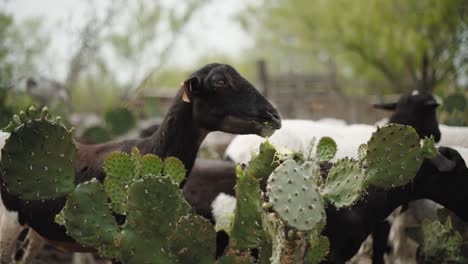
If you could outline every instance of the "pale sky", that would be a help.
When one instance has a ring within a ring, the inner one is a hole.
[[[243,50],[253,45],[253,42],[234,19],[235,13],[247,2],[252,0],[212,0],[195,14],[185,31],[184,37],[179,40],[170,59],[171,64],[179,65],[191,68],[198,57],[208,54],[226,54],[234,57],[240,55]],[[70,55],[75,40],[70,36],[76,36],[76,32],[85,21],[86,1],[75,0],[4,0],[0,8],[4,8],[18,20],[31,17],[42,16],[45,21],[45,29],[50,35],[52,40],[48,52],[47,69],[44,70],[45,75],[55,74],[58,79],[63,79],[66,72],[65,67]],[[99,9],[105,10],[109,0],[100,0],[96,2]],[[177,2],[181,2],[184,0],[171,0]]]

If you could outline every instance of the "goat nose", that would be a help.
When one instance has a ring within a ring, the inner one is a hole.
[[[266,112],[269,118],[271,119],[273,127],[276,129],[282,128],[281,127],[281,119],[279,115],[276,111],[272,111],[268,110]]]

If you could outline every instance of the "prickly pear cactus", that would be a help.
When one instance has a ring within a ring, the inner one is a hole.
[[[332,159],[335,155],[337,151],[337,146],[334,140],[330,137],[322,137],[319,141],[316,151],[316,157],[317,161],[322,162],[328,161]]]
[[[367,152],[367,144],[361,144],[358,148],[358,157],[359,161],[363,162],[366,158]]]
[[[261,228],[262,197],[260,191],[259,182],[254,178],[247,174],[238,165],[237,170],[236,199],[237,201],[234,216],[234,220],[232,224],[230,232],[232,242],[232,247],[234,248],[243,250],[259,246],[262,240],[263,232]]]
[[[136,125],[136,119],[131,111],[126,108],[116,108],[105,113],[105,118],[106,124],[110,132],[114,135],[121,135],[127,132],[131,129]]]
[[[468,248],[468,244],[464,242],[461,234],[453,228],[450,216],[448,216],[444,224],[438,221],[432,222],[426,218],[420,226],[408,228],[407,233],[411,238],[419,243],[420,250],[419,251],[418,262],[425,263],[467,263],[468,259],[462,252]]]
[[[267,176],[279,165],[273,161],[277,150],[267,141],[260,145],[259,150],[259,154],[252,158],[248,168],[244,172],[239,165],[236,169],[237,178],[236,193],[237,202],[231,229],[226,231],[231,235],[233,243],[233,247],[243,250],[250,248],[258,247],[262,243],[263,232],[261,228],[262,197],[258,180]]]
[[[163,170],[163,174],[167,176],[171,177],[172,180],[179,184],[182,182],[185,177],[186,171],[184,166],[182,162],[176,158],[174,157],[169,157],[164,160]]]
[[[163,165],[158,157],[151,155],[142,156],[134,149],[131,156],[121,153],[111,154],[105,161],[105,169],[108,174],[105,183],[106,188],[95,180],[78,185],[69,197],[62,212],[61,217],[69,235],[83,245],[97,248],[101,255],[118,259],[125,263],[186,263],[190,260],[199,263],[212,263],[215,250],[215,232],[208,220],[192,215],[192,210],[188,204],[183,198],[177,184],[171,176],[160,174]],[[118,208],[127,216],[125,224],[119,226],[111,212],[111,208]],[[120,200],[121,195],[127,200]],[[114,202],[116,196],[119,203]]]
[[[367,181],[371,184],[378,187],[387,188],[401,186],[407,184],[414,178],[422,163],[425,157],[430,158],[433,152],[437,152],[434,147],[433,140],[426,141],[425,152],[421,149],[418,136],[414,128],[408,126],[392,124],[378,129],[373,133],[371,138],[368,143],[367,155],[366,158],[368,167],[367,174]]]
[[[54,121],[47,119],[48,111],[45,107],[40,114],[32,107],[26,112],[21,111],[19,115],[13,116],[13,120],[3,131],[11,133],[2,150],[1,161],[1,181],[7,192],[23,200],[31,201],[36,200],[46,200],[61,197],[70,193],[75,186],[75,162],[77,150],[73,141],[71,132],[62,125],[59,117]]]
[[[334,204],[338,208],[349,206],[360,199],[365,188],[363,171],[361,169],[357,161],[348,158],[344,158],[337,161],[329,171],[324,187],[321,193],[323,195],[324,199]]]
[[[249,163],[247,170],[247,174],[257,179],[268,177],[271,173],[279,164],[274,162],[275,156],[277,152],[273,145],[267,140],[260,145],[258,155],[254,156]]]
[[[319,223],[325,221],[325,213],[323,201],[317,188],[313,176],[304,174],[304,169],[293,160],[287,160],[274,170],[268,179],[267,192],[268,196],[273,208],[286,223],[297,230],[302,231],[312,230]]]

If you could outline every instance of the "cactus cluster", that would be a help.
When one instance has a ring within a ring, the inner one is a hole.
[[[340,159],[333,163],[328,162],[335,157],[337,147],[333,139],[325,137],[318,142],[315,159],[304,160],[303,156],[292,153],[284,154],[277,150],[267,141],[261,145],[259,154],[253,158],[246,169],[237,168],[238,180],[236,190],[237,205],[229,232],[233,240],[229,247],[242,251],[253,247],[259,248],[260,256],[259,263],[319,263],[325,259],[329,249],[328,238],[320,234],[326,223],[325,207],[327,203],[339,208],[352,206],[356,201],[362,199],[369,184],[379,187],[386,188],[404,185],[413,179],[424,158],[434,158],[437,154],[433,138],[425,139],[422,147],[413,128],[399,125],[388,125],[377,130],[366,144],[362,144],[358,150],[359,161],[349,158]],[[261,192],[259,182],[268,178],[265,194]]]
[[[83,245],[97,248],[101,255],[121,260],[126,263],[185,263],[192,261],[199,263],[209,263],[215,250],[215,232],[209,221],[193,214],[192,209],[184,199],[177,185],[181,180],[180,174],[186,172],[182,164],[173,158],[167,159],[163,164],[157,156],[149,154],[141,156],[137,150],[133,148],[131,157],[123,153],[114,153],[106,158],[104,168],[107,175],[104,185],[95,180],[79,184],[70,195],[61,214],[62,222],[66,228],[69,235]],[[111,210],[126,215],[126,221],[123,225],[119,225],[113,215]]]
[[[422,224],[415,227],[411,227],[407,229],[407,234],[419,244],[419,248],[417,258],[419,263],[468,263],[468,257],[467,253],[468,247],[468,243],[463,238],[460,232],[462,230],[457,230],[452,223],[452,216],[449,215],[434,221],[427,219],[423,220]]]
[[[14,115],[10,124],[3,131],[11,133],[2,150],[0,165],[2,187],[10,194],[15,196],[24,201],[33,201],[53,199],[61,197],[70,193],[75,186],[75,162],[77,150],[72,139],[71,131],[66,129],[61,123],[60,116],[53,121],[48,119],[48,111],[45,107],[39,114],[34,107],[30,107],[27,112],[21,111],[19,115]]]

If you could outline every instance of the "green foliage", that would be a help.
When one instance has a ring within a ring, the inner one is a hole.
[[[466,95],[461,92],[458,92],[450,94],[444,98],[443,107],[439,109],[440,122],[448,125],[457,126],[468,126],[468,106],[467,108],[468,100],[466,99]]]
[[[209,221],[201,217],[192,215],[192,210],[184,199],[175,179],[170,173],[161,174],[162,168],[168,167],[157,157],[151,154],[141,156],[135,148],[130,156],[120,152],[113,153],[106,158],[104,167],[107,175],[104,186],[95,180],[78,185],[67,200],[66,205],[60,217],[65,225],[68,234],[83,245],[97,248],[101,255],[118,259],[125,263],[173,263],[177,262],[186,263],[193,261],[200,263],[208,263],[212,261],[215,249],[215,232]],[[111,209],[127,216],[125,224],[119,226],[111,213]],[[179,166],[171,159],[165,159],[170,166]],[[172,169],[177,172],[181,170]]]
[[[274,64],[270,67],[277,67],[286,61],[290,63],[302,63],[298,66],[305,69],[312,62],[327,61],[328,56],[337,62],[336,65],[342,66],[339,70],[351,78],[363,78],[368,81],[383,80],[387,81],[389,91],[403,91],[408,88],[417,88],[421,86],[430,90],[447,80],[454,80],[457,71],[453,62],[463,45],[463,26],[468,20],[468,11],[465,0],[442,1],[434,0],[421,1],[415,0],[402,1],[394,0],[378,0],[370,2],[365,0],[352,1],[348,0],[329,1],[325,0],[278,0],[252,4],[239,12],[241,23],[247,27],[256,39],[256,51],[268,58],[272,58]],[[375,86],[369,85],[369,91],[375,91]]]
[[[329,171],[327,177],[324,187],[321,193],[324,199],[334,204],[338,208],[351,206],[355,202],[360,199],[365,188],[363,172],[358,163],[352,159],[345,158],[337,161]]]
[[[19,116],[15,115],[7,128],[3,130],[11,133],[3,148],[0,162],[2,170],[2,184],[6,187],[8,192],[19,197],[21,199],[30,201],[37,200],[52,199],[64,196],[71,192],[75,186],[75,163],[77,150],[72,139],[72,135],[60,122],[60,117],[55,122],[47,119],[47,108],[43,109],[41,117],[32,106],[27,113],[22,111]]]
[[[331,160],[335,155],[337,151],[337,146],[335,142],[332,138],[328,137],[322,137],[319,142],[317,146],[316,155],[316,159],[321,162]]]

